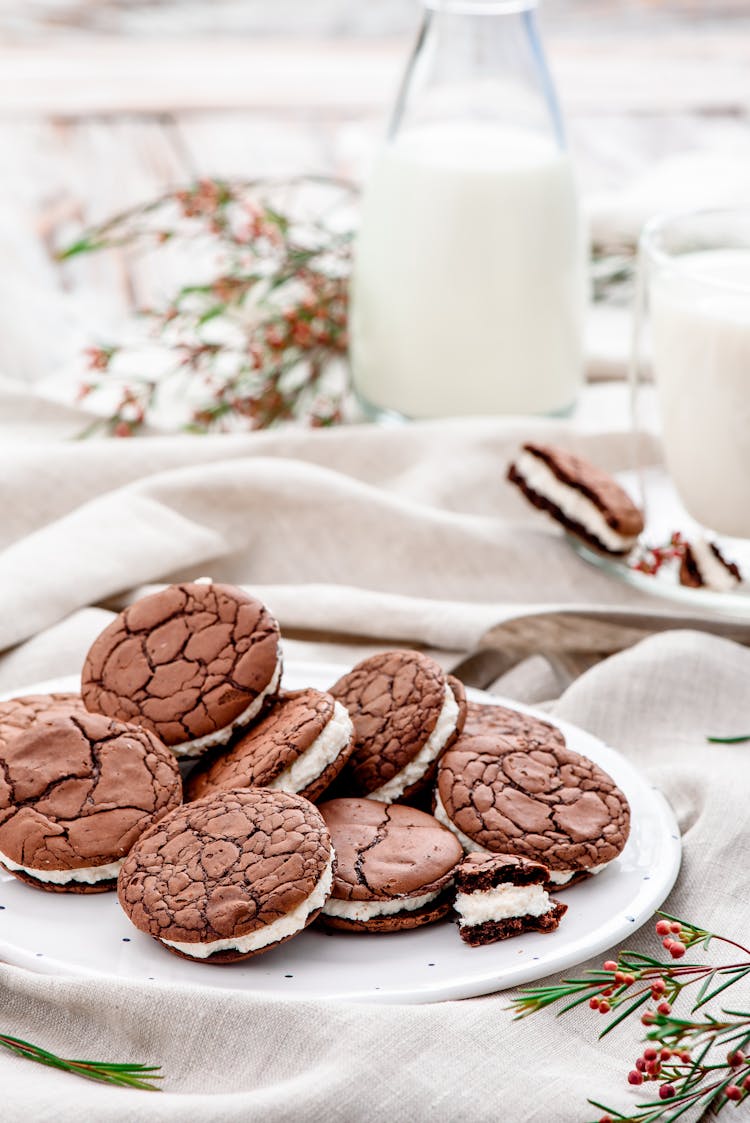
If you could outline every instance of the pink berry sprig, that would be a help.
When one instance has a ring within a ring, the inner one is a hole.
[[[630,564],[632,569],[647,576],[656,576],[664,566],[677,561],[681,561],[684,556],[687,543],[680,531],[675,531],[666,544],[654,546],[644,545],[634,554]]]
[[[87,371],[77,394],[97,416],[85,434],[104,430],[117,437],[130,437],[151,426],[184,429],[193,433],[243,431],[298,420],[317,428],[342,422],[348,391],[348,288],[352,256],[353,229],[348,214],[353,196],[351,188],[338,182],[304,177],[292,180],[235,182],[203,179],[120,214],[90,230],[58,254],[60,262],[106,249],[158,252],[175,246],[200,263],[200,275],[171,289],[154,306],[142,310],[146,338],[135,344],[100,344],[85,351]],[[150,352],[149,374],[143,374],[142,348]],[[311,214],[310,191],[317,201]]]
[[[627,1072],[626,1083],[632,1089],[653,1090],[650,1099],[637,1105],[635,1113],[623,1114],[592,1099],[588,1102],[604,1113],[597,1123],[671,1123],[693,1108],[717,1110],[750,1097],[750,1012],[721,1010],[721,1018],[704,1010],[705,1006],[750,973],[750,950],[739,943],[662,912],[654,928],[668,957],[666,961],[626,950],[578,979],[567,979],[557,984],[524,988],[511,1004],[519,1019],[562,1000],[560,1015],[585,1003],[593,1011],[608,1017],[601,1038],[632,1016],[637,1016],[646,1033],[646,1045]],[[685,962],[686,952],[691,949],[708,950],[714,941],[726,949],[736,949],[742,958],[726,963]],[[685,989],[698,986],[688,1017],[679,1017],[673,1010]]]

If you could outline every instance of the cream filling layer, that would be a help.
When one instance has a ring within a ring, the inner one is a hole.
[[[628,550],[637,543],[637,536],[624,536],[611,528],[601,512],[592,501],[576,489],[560,481],[544,461],[524,449],[516,460],[515,467],[530,489],[549,501],[569,519],[579,524],[609,550],[620,552]]]
[[[405,790],[422,777],[445,746],[451,735],[455,732],[459,716],[459,705],[450,687],[446,682],[443,704],[435,726],[426,742],[413,759],[387,782],[368,794],[367,798],[389,803],[399,798]]]
[[[125,858],[113,862],[96,866],[65,870],[45,870],[25,866],[15,862],[6,855],[0,851],[0,861],[9,871],[22,872],[43,883],[62,885],[78,883],[91,885],[108,880],[116,880]]]
[[[261,691],[247,708],[229,725],[197,739],[170,746],[177,757],[189,758],[199,755],[205,750],[216,745],[227,743],[235,729],[249,723],[260,711],[266,698],[277,690],[282,670],[282,658],[279,652],[273,674],[267,686]]]
[[[538,917],[549,911],[552,906],[549,896],[541,884],[522,886],[511,884],[503,884],[492,889],[466,893],[457,893],[455,903],[455,908],[459,915],[459,923],[460,927],[480,925],[484,923],[526,916]]]
[[[376,917],[392,915],[408,911],[414,911],[426,905],[437,898],[443,890],[440,890],[419,896],[385,901],[347,901],[331,898],[326,903],[323,908],[323,914],[358,921],[366,921]]]
[[[576,874],[585,873],[591,875],[595,875],[604,870],[609,863],[604,863],[596,866],[570,871],[560,871],[550,870],[548,882],[555,885],[564,885],[571,881]]]
[[[318,736],[303,754],[273,780],[264,787],[294,793],[302,791],[318,778],[340,754],[349,743],[353,734],[353,725],[350,715],[344,706],[336,700],[332,717]]]
[[[478,853],[492,856],[493,852],[470,838],[459,829],[450,819],[443,805],[438,791],[436,789],[434,816],[438,821],[452,831],[461,843],[467,853]],[[604,863],[597,866],[582,869],[567,871],[560,871],[550,870],[548,882],[555,885],[564,885],[571,881],[575,875],[584,872],[593,876],[604,870],[609,863]],[[541,858],[537,859],[544,864]]]
[[[296,908],[283,917],[245,936],[224,938],[208,942],[184,942],[161,939],[161,942],[195,959],[206,959],[216,952],[231,950],[247,953],[266,947],[298,932],[304,928],[309,916],[322,907],[330,894],[333,880],[333,871],[335,856],[332,849],[330,858],[314,889]]]
[[[740,585],[740,580],[720,562],[713,552],[708,541],[703,538],[698,538],[690,543],[690,548],[703,583],[705,587],[718,592],[728,592]]]

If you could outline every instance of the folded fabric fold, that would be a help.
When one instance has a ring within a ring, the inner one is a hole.
[[[474,604],[513,604],[546,599],[557,602],[637,603],[638,596],[572,556],[558,530],[528,508],[504,481],[505,467],[528,432],[565,441],[613,471],[629,464],[630,448],[626,435],[585,436],[559,423],[497,420],[425,423],[394,431],[367,426],[324,433],[282,432],[239,438],[175,438],[0,447],[0,476],[6,501],[0,539],[0,650],[54,624],[68,613],[146,583],[198,576],[208,569],[214,578],[261,586],[285,586],[304,612],[315,612],[316,587],[339,585],[367,591],[359,610],[364,634],[375,594]],[[440,646],[460,648],[469,638],[455,611],[434,641]],[[336,599],[324,596],[329,628],[337,628]],[[350,622],[354,609],[351,595],[341,609]]]

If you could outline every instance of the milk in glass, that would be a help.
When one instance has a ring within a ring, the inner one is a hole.
[[[725,535],[750,538],[750,504],[747,497],[750,489],[750,249],[701,250],[681,254],[653,274],[650,284],[652,345],[666,462],[670,475],[689,513],[705,526]]]

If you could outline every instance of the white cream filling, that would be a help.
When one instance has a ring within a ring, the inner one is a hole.
[[[303,929],[310,915],[321,908],[330,894],[333,880],[334,853],[332,849],[330,858],[316,885],[309,896],[287,915],[245,936],[225,938],[203,943],[199,942],[181,942],[162,939],[161,942],[195,959],[206,959],[216,952],[230,950],[246,953],[258,950],[295,934]]]
[[[384,901],[347,901],[331,898],[326,903],[323,908],[323,914],[358,921],[366,921],[375,917],[392,915],[403,912],[416,910],[436,899],[442,890],[429,893],[420,896]]]
[[[609,863],[604,863],[596,866],[570,871],[559,871],[551,870],[548,879],[551,884],[558,885],[564,885],[571,881],[576,874],[585,873],[591,875],[595,875],[604,870]]]
[[[60,885],[79,883],[92,885],[107,880],[116,880],[125,858],[113,862],[92,867],[85,867],[67,870],[45,870],[25,866],[15,862],[6,855],[0,852],[0,862],[10,871],[23,872],[41,882]]]
[[[331,719],[306,751],[272,781],[264,786],[273,789],[296,793],[304,790],[323,773],[349,743],[353,733],[353,724],[346,708],[336,700]]]
[[[702,537],[690,542],[690,548],[704,586],[718,592],[728,592],[740,585],[740,580],[720,562],[713,552],[708,541]]]
[[[459,715],[459,705],[450,687],[446,684],[443,704],[436,724],[428,739],[413,759],[387,782],[368,794],[367,798],[389,803],[399,798],[405,790],[422,777],[455,731]]]
[[[266,698],[275,692],[278,686],[282,670],[282,657],[279,651],[275,668],[271,679],[265,688],[261,691],[247,708],[229,725],[204,736],[196,739],[171,746],[172,751],[180,758],[189,758],[200,755],[204,750],[215,745],[226,744],[229,740],[234,730],[247,724],[259,713]]]
[[[493,852],[470,838],[459,829],[450,819],[443,805],[438,791],[436,789],[434,816],[438,821],[452,831],[461,843],[467,853],[478,853],[492,856]],[[561,871],[550,870],[549,882],[555,885],[565,885],[578,873],[583,872],[594,875],[602,871],[609,863],[604,863],[597,866],[587,868],[583,870]]]
[[[455,908],[459,915],[459,926],[475,926],[491,921],[501,921],[507,919],[526,916],[538,917],[549,911],[553,906],[543,884],[524,885],[504,884],[491,889],[467,893],[457,893],[455,903]]]
[[[549,501],[569,519],[579,524],[607,549],[619,552],[629,550],[637,541],[637,536],[624,536],[611,528],[601,512],[592,501],[575,488],[561,482],[543,460],[524,449],[515,462],[516,469],[531,490]]]
[[[435,818],[442,824],[448,828],[459,840],[467,853],[473,852],[490,855],[492,852],[470,838],[459,829],[450,819],[440,798],[439,791],[435,790],[435,808],[433,813]]]

